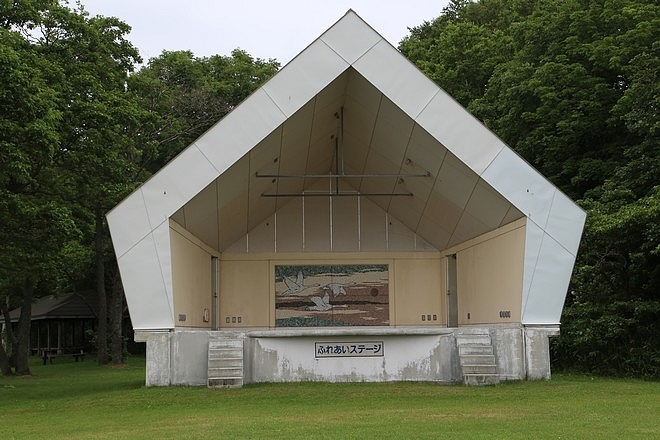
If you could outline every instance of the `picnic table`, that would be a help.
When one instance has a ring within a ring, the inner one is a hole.
[[[46,365],[48,363],[52,364],[54,358],[61,356],[72,356],[76,362],[84,360],[85,353],[83,349],[67,349],[47,348],[43,348],[39,350],[39,355],[43,361],[43,365]]]

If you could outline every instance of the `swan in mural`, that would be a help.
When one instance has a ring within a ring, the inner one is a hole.
[[[347,286],[354,285],[357,283],[353,282],[349,282],[351,283],[343,283],[345,284],[337,283],[331,283],[327,284],[320,289],[324,290],[328,290],[333,293],[333,297],[336,297],[340,295],[346,295],[347,293],[344,287]]]
[[[296,278],[284,276],[283,280],[287,288],[287,289],[279,295],[284,296],[297,294],[309,288],[321,286],[318,283],[307,285],[304,284],[304,280],[302,271],[298,271]]]
[[[307,310],[322,311],[326,311],[331,310],[333,306],[329,302],[329,293],[326,293],[323,298],[316,296],[310,296],[310,300],[316,305],[307,307]]]
[[[308,306],[306,310],[323,312],[335,308],[346,308],[349,306],[345,304],[330,304],[329,292],[326,292],[323,298],[316,296],[310,296],[309,299],[316,305],[312,306]]]

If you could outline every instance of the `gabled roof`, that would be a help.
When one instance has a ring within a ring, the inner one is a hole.
[[[42,298],[32,305],[31,314],[31,320],[60,319],[89,319],[96,318],[96,297],[92,294],[69,293],[59,296],[49,296]],[[17,308],[10,312],[10,318],[12,322],[17,322],[20,316],[21,308]],[[4,322],[4,318],[0,316],[0,321]]]
[[[523,288],[523,323],[558,323],[585,218],[584,212],[415,67],[356,14],[350,11],[272,78],[107,215],[134,326],[139,329],[170,328],[174,326],[169,235],[169,221],[171,217],[219,253],[231,249],[235,242],[271,217],[288,199],[263,199],[262,193],[302,192],[317,188],[318,179],[258,179],[257,174],[327,174],[337,171],[338,161],[334,139],[338,134],[338,112],[344,112],[342,140],[344,146],[342,164],[348,174],[397,174],[428,173],[428,177],[417,179],[383,178],[369,179],[342,177],[341,188],[362,193],[409,191],[413,197],[365,197],[438,251],[522,217],[527,218]]]

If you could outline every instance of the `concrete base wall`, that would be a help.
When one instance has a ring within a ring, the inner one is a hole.
[[[170,346],[171,332],[167,331],[140,331],[136,330],[134,338],[135,342],[146,342],[146,375],[145,382],[146,386],[166,386],[171,385],[171,350]]]
[[[497,371],[501,380],[520,380],[526,378],[525,371],[525,358],[523,338],[524,328],[518,326],[516,327],[498,327],[490,329],[490,333],[497,365]]]
[[[526,366],[526,378],[530,380],[550,379],[551,375],[550,365],[549,342],[549,337],[559,336],[559,326],[546,326],[532,327],[525,327],[524,337]]]
[[[352,382],[412,381],[461,382],[462,378],[456,343],[456,334],[487,331],[490,335],[497,363],[497,372],[502,380],[550,379],[549,337],[559,334],[559,326],[529,327],[517,325],[494,325],[487,327],[432,328],[413,327],[317,329],[248,329],[239,332],[231,331],[233,337],[243,338],[244,356],[244,383],[307,381]],[[168,331],[136,331],[136,341],[147,342],[146,386],[166,386],[171,385],[206,386],[208,377],[208,342],[210,337],[227,333],[198,329],[176,329]],[[318,346],[342,347],[346,350],[363,346],[369,348],[372,343],[382,344],[382,352],[375,356],[365,356],[358,353],[324,357],[317,354]]]
[[[208,359],[208,343],[210,331],[206,330],[188,330],[162,331],[157,332],[149,331],[135,331],[135,342],[146,342],[146,386],[161,386],[178,385],[195,386],[206,385],[207,381]]]
[[[333,382],[431,381],[450,382],[456,379],[455,341],[452,332],[442,332],[432,328],[422,332],[420,328],[416,333],[404,335],[393,332],[374,332],[374,334],[344,334],[338,332],[330,336],[322,330],[315,330],[312,335],[308,331],[272,336],[263,331],[247,338],[250,370],[244,381],[250,382],[328,381]],[[353,347],[368,346],[373,343],[382,344],[383,355],[364,357],[357,355],[353,357],[315,357],[315,347],[319,344],[326,347],[342,347],[349,350]]]

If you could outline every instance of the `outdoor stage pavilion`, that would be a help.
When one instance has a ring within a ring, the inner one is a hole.
[[[147,386],[186,385],[235,386],[256,382],[307,381],[420,381],[492,383],[502,380],[538,379],[550,377],[549,337],[559,334],[560,318],[586,214],[413,65],[356,14],[351,10],[267,82],[109,213],[108,219],[136,338],[147,343]]]

